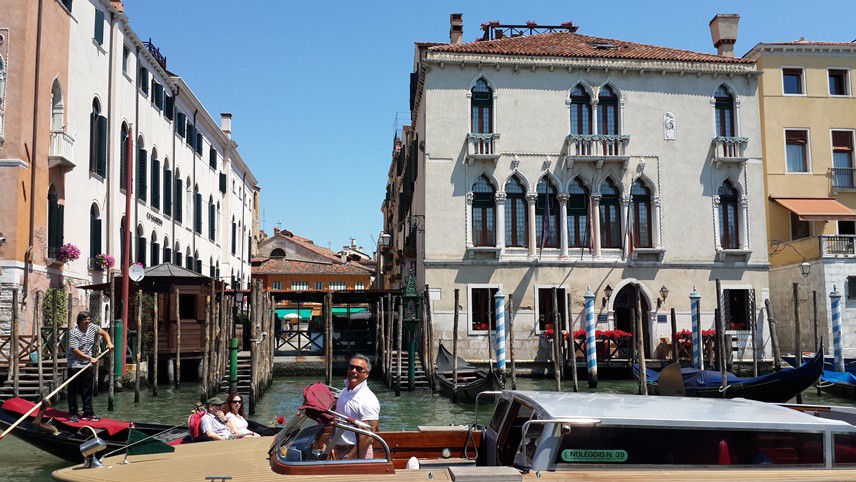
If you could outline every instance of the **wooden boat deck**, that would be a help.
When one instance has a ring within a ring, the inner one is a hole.
[[[155,481],[162,482],[173,480],[188,481],[196,480],[201,481],[213,476],[231,476],[233,481],[266,481],[284,479],[305,482],[338,480],[347,482],[366,481],[376,482],[388,479],[398,481],[429,481],[429,472],[435,481],[452,480],[449,471],[445,469],[399,470],[393,475],[352,475],[284,476],[273,473],[268,463],[267,452],[271,442],[271,438],[255,438],[223,442],[208,442],[181,446],[173,453],[135,456],[130,457],[131,464],[121,466],[122,456],[110,457],[101,469],[83,469],[78,466],[58,470],[53,473],[54,478],[61,481],[78,482],[122,482],[130,480],[137,482]],[[555,481],[572,479],[576,481],[637,480],[695,480],[812,481],[827,481],[856,480],[856,470],[805,470],[783,469],[691,470],[646,470],[617,468],[593,470],[575,470],[571,472],[542,472],[539,477],[533,472],[524,475],[518,480],[531,481]]]

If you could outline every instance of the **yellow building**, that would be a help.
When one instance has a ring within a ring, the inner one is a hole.
[[[842,312],[845,352],[856,354],[856,250],[856,170],[853,153],[856,124],[856,102],[852,86],[852,73],[856,67],[856,42],[814,42],[801,39],[793,42],[759,44],[744,56],[755,61],[762,74],[759,84],[759,92],[765,177],[767,226],[770,260],[770,296],[776,318],[780,321],[780,340],[783,352],[794,352],[795,312],[794,284],[797,284],[802,350],[814,350],[814,295],[817,299],[818,335],[830,349],[829,293],[836,289],[842,294]]]

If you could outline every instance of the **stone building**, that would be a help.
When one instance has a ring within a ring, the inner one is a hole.
[[[702,326],[712,328],[716,301],[715,279],[721,279],[723,319],[735,339],[739,357],[752,359],[751,322],[760,327],[754,344],[763,355],[767,338],[759,308],[768,296],[768,266],[758,101],[758,73],[754,61],[732,57],[737,30],[737,16],[717,16],[709,25],[718,53],[699,53],[580,34],[571,22],[557,26],[485,24],[483,40],[463,44],[462,16],[452,14],[449,43],[416,43],[411,85],[411,122],[396,141],[384,205],[384,233],[389,235],[390,247],[380,246],[384,279],[394,284],[414,270],[418,286],[429,286],[436,337],[448,345],[453,335],[454,290],[460,290],[460,348],[468,359],[485,359],[494,293],[500,291],[512,302],[517,360],[546,360],[550,354],[540,338],[553,317],[550,290],[557,287],[559,317],[582,329],[583,294],[590,289],[596,294],[597,329],[632,331],[632,310],[638,293],[644,315],[642,333],[647,356],[655,356],[662,339],[670,336],[669,311],[675,308],[679,329],[690,328],[689,295],[695,289],[701,294]]]

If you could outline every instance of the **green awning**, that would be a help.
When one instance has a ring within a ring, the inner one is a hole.
[[[363,307],[348,308],[336,307],[332,307],[332,315],[348,316],[348,311],[350,308],[350,314],[355,314],[367,311],[367,308]]]
[[[287,314],[293,315],[298,314],[298,309],[284,308],[275,309],[275,314],[281,319],[285,318]],[[312,317],[312,308],[307,308],[305,309],[299,309],[299,319],[302,321],[310,321]]]

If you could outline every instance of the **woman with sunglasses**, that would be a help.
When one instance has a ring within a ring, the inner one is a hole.
[[[239,437],[255,437],[259,435],[247,429],[248,423],[245,418],[244,405],[242,396],[236,392],[231,392],[227,398],[227,402],[228,410],[226,414],[226,423],[232,433]]]

